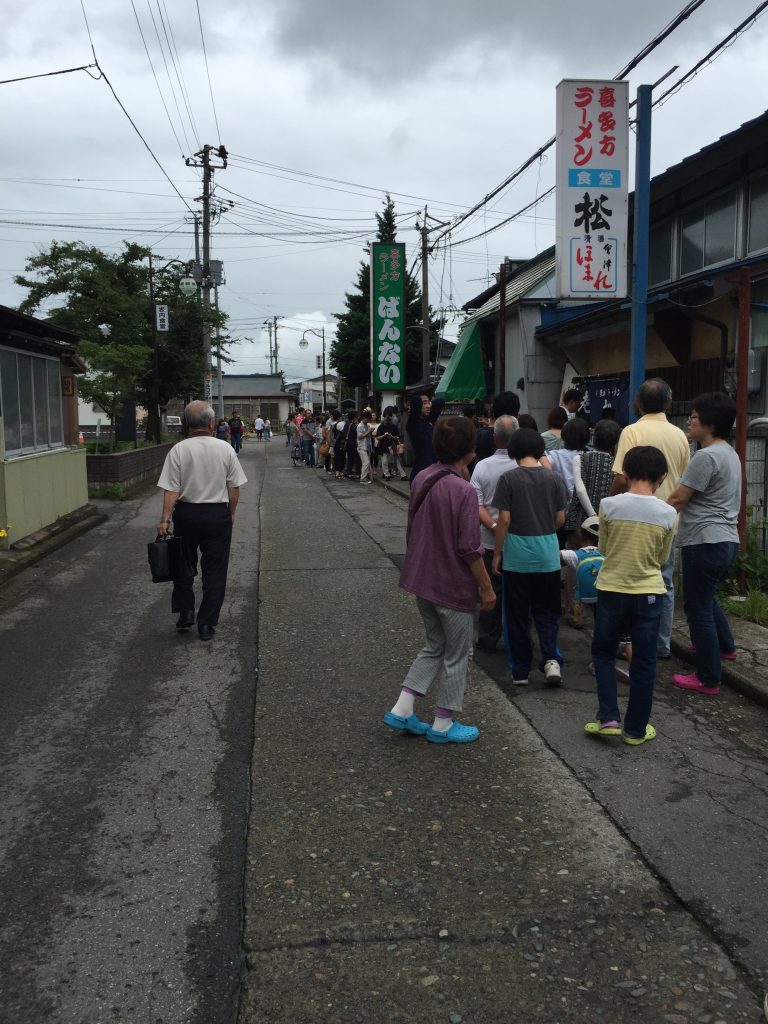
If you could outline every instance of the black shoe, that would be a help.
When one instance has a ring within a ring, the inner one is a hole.
[[[181,611],[178,619],[176,623],[176,630],[182,630],[187,629],[193,625],[195,621],[195,611]]]
[[[198,627],[199,637],[200,641],[209,641],[213,639],[215,632],[214,627],[209,625],[203,625]]]

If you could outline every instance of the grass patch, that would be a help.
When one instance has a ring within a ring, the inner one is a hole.
[[[743,619],[754,622],[762,626],[768,626],[768,594],[758,590],[750,590],[744,599],[740,600],[731,596],[723,598],[722,605],[724,610],[728,613]]]

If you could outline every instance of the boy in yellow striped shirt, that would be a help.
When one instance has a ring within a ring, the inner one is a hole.
[[[597,580],[598,599],[596,623],[592,646],[598,698],[597,720],[586,724],[585,731],[594,735],[608,736],[621,735],[627,744],[638,745],[656,737],[655,729],[649,723],[656,674],[657,644],[663,597],[666,589],[661,570],[669,555],[675,532],[676,514],[672,507],[653,495],[668,473],[664,453],[652,446],[639,446],[629,450],[624,458],[623,471],[628,483],[628,492],[601,500],[599,514],[600,548],[605,560]],[[629,673],[630,693],[622,731],[615,672],[615,658],[618,645],[624,633],[631,634],[633,655]]]

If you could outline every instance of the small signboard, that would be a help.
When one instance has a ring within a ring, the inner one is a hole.
[[[600,299],[625,297],[627,292],[628,176],[628,85],[627,81],[563,80],[557,87],[557,148],[556,169],[557,203],[556,254],[556,294],[562,298]]]
[[[156,312],[156,326],[158,332],[167,332],[169,329],[169,307],[166,305],[162,305],[156,304],[155,308]]]
[[[373,374],[373,389],[377,391],[387,390],[396,391],[405,389],[405,273],[405,243],[371,243],[371,351]]]

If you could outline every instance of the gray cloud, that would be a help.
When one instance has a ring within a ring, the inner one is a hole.
[[[372,5],[353,0],[270,0],[274,13],[274,42],[288,56],[318,64],[332,64],[348,75],[386,87],[388,71],[398,84],[422,78],[432,68],[460,58],[464,52],[479,51],[491,59],[506,55],[510,60],[530,59],[537,54],[568,59],[571,64],[615,70],[670,21],[683,4],[670,6],[669,0],[647,0],[641,6],[632,2],[613,5],[602,18],[593,10],[586,14],[582,6],[563,0],[529,4],[484,0],[469,4],[461,0],[391,0],[385,5]],[[732,25],[733,13],[711,10],[705,5],[687,20],[684,31],[688,42],[710,34],[715,24]]]

